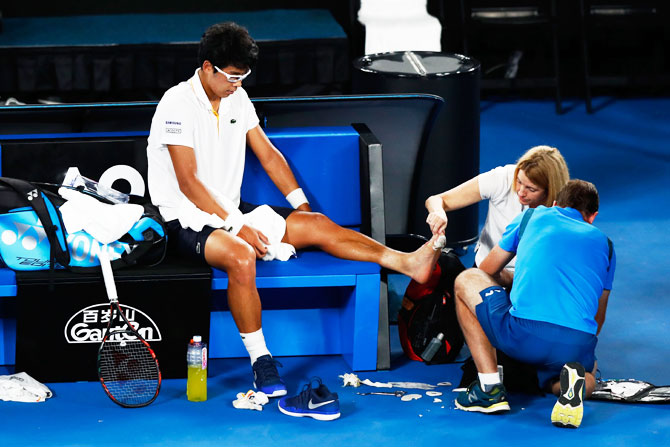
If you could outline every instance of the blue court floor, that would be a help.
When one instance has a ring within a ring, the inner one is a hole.
[[[48,383],[56,395],[44,404],[0,403],[0,446],[105,446],[110,445],[200,446],[254,445],[263,446],[402,446],[489,445],[512,446],[548,445],[659,446],[670,445],[670,405],[626,404],[587,401],[584,421],[578,430],[558,429],[550,424],[549,417],[555,398],[510,395],[512,410],[508,415],[492,416],[455,411],[452,391],[445,387],[439,403],[424,394],[422,398],[408,403],[389,396],[358,396],[355,388],[342,388],[338,375],[348,372],[344,362],[339,356],[282,358],[281,371],[293,395],[310,376],[317,375],[340,396],[342,417],[332,423],[288,417],[278,412],[274,400],[261,412],[234,409],[231,404],[236,394],[251,388],[251,370],[247,359],[213,360],[210,365],[209,400],[203,403],[189,403],[185,395],[185,380],[167,380],[157,400],[147,408],[129,410],[118,407],[105,396],[98,383]],[[598,346],[599,364],[603,378],[638,378],[660,385],[670,384],[670,347],[668,343],[670,311],[665,295],[670,288],[668,253],[670,249],[670,98],[614,100],[597,98],[606,105],[594,115],[587,115],[581,102],[561,116],[555,115],[553,101],[485,103],[481,119],[481,171],[513,161],[532,145],[545,144],[558,147],[567,160],[572,176],[594,182],[601,192],[600,214],[594,223],[610,236],[617,251],[617,270],[606,322]],[[393,331],[392,370],[359,374],[376,381],[459,382],[460,364],[429,366],[406,360],[398,349],[397,333]]]

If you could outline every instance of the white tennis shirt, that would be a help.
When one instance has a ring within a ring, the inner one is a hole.
[[[527,208],[521,204],[516,193],[512,188],[516,164],[501,166],[477,176],[481,198],[490,200],[486,220],[476,247],[475,264],[479,265],[501,239],[507,225],[520,213]],[[513,258],[506,267],[513,272],[516,258]]]
[[[190,209],[183,204],[188,200],[180,190],[167,145],[181,145],[194,149],[197,166],[197,178],[218,198],[225,197],[237,208],[240,200],[240,191],[244,169],[247,132],[258,125],[259,121],[253,105],[244,89],[239,87],[233,95],[221,99],[218,114],[213,109],[198,76],[198,68],[192,78],[169,89],[161,99],[153,116],[147,149],[148,167],[148,184],[152,202],[158,206],[163,217],[167,221],[180,218],[180,212]]]

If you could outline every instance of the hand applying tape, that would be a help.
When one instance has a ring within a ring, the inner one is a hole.
[[[446,244],[446,236],[444,235],[440,235],[433,243],[432,249],[436,251],[444,248]]]

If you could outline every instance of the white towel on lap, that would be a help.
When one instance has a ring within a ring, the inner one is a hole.
[[[261,232],[269,239],[268,250],[262,260],[266,261],[277,260],[285,261],[296,255],[295,249],[292,245],[281,242],[286,230],[286,220],[267,205],[262,205],[243,216],[244,224]],[[201,231],[204,226],[219,228],[226,226],[225,221],[215,214],[210,214],[198,208],[185,197],[179,208],[179,222],[183,228],[189,228],[195,231]],[[214,197],[227,213],[241,213],[230,200],[213,191]]]
[[[269,244],[267,247],[268,251],[262,260],[267,261],[276,259],[281,261],[285,261],[296,255],[296,250],[292,245],[281,242],[286,230],[286,222],[284,218],[278,214],[269,205],[263,205],[256,208],[252,211],[244,215],[245,224],[261,232],[268,238]]]

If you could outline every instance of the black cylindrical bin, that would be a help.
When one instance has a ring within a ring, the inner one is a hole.
[[[418,156],[415,165],[406,169],[414,169],[412,185],[393,184],[396,177],[384,175],[386,200],[392,200],[393,191],[399,188],[411,188],[407,219],[408,232],[430,237],[430,230],[425,221],[427,214],[424,203],[429,196],[449,189],[477,175],[479,171],[479,97],[480,65],[478,61],[461,55],[422,51],[408,51],[375,54],[364,56],[354,61],[353,87],[354,93],[428,93],[442,97],[446,102],[438,115],[427,143]],[[465,245],[474,241],[478,235],[478,206],[472,206],[450,213],[446,236],[449,244]],[[394,153],[384,150],[385,170],[388,159],[394,157]]]

